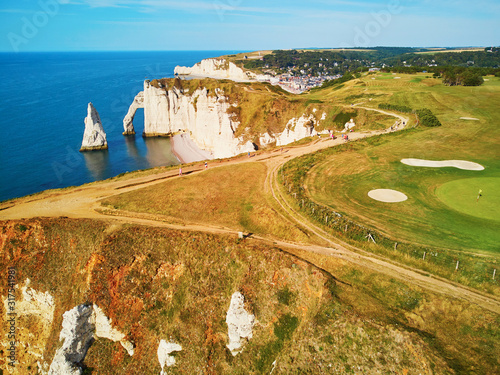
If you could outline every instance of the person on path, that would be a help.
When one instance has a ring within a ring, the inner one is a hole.
[[[179,176],[182,176],[182,167],[180,167],[179,170]]]
[[[208,163],[206,161],[205,163],[205,169],[209,168],[208,167]]]

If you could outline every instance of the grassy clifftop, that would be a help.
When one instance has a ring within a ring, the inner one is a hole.
[[[345,123],[353,117],[359,130],[389,128],[394,122],[394,117],[358,108],[343,108],[353,103],[347,98],[326,95],[322,96],[327,92],[314,95],[309,94],[301,95],[294,95],[268,83],[253,82],[249,83],[241,83],[225,80],[203,79],[182,80],[174,77],[174,79],[163,79],[150,81],[152,86],[168,90],[175,87],[186,95],[192,95],[197,89],[206,89],[208,95],[213,97],[224,95],[233,106],[228,110],[240,124],[236,131],[236,136],[242,136],[259,145],[259,138],[263,133],[276,134],[282,133],[290,119],[302,117],[313,116],[318,125],[317,130],[331,129],[336,130],[343,129]]]

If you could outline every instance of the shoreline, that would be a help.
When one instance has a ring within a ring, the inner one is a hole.
[[[213,156],[210,152],[200,149],[194,142],[187,133],[175,134],[171,139],[171,148],[172,152],[181,164],[185,164],[195,162],[206,160],[213,160]]]

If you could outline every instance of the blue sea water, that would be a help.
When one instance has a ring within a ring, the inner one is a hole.
[[[142,138],[144,117],[142,110],[138,111],[133,123],[138,135],[124,137],[122,122],[135,95],[142,90],[144,79],[172,77],[176,65],[190,66],[203,59],[235,52],[231,51],[166,51],[162,52],[118,52],[46,53],[0,53],[0,201],[49,189],[71,186],[108,178],[124,172],[179,163],[171,151],[169,138]],[[84,130],[84,120],[89,102],[93,103],[100,115],[107,136],[109,151],[79,153]]]

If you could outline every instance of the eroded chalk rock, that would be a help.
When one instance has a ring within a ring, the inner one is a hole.
[[[161,368],[161,375],[165,374],[164,369],[165,366],[170,367],[175,365],[176,361],[174,356],[170,355],[171,353],[181,351],[182,347],[178,344],[171,342],[166,342],[165,340],[161,340],[157,352],[158,358]]]
[[[125,334],[112,327],[111,321],[104,313],[101,308],[94,304],[93,307],[94,311],[95,331],[95,336],[101,338],[105,338],[111,340],[115,342],[119,342],[127,351],[130,356],[133,356],[134,352],[134,345],[130,342],[125,339]]]
[[[247,81],[256,80],[257,76],[253,73],[249,71],[245,71],[233,63],[223,59],[211,58],[209,59],[205,59],[191,67],[176,66],[173,72],[177,75],[187,75],[199,77],[206,77],[220,79],[227,79],[239,82],[243,82]]]
[[[82,370],[79,365],[85,357],[94,337],[95,327],[93,320],[93,308],[89,305],[80,305],[68,311],[63,314],[62,329],[60,335],[60,341],[64,341],[62,347],[57,350],[49,370],[49,375],[77,375],[82,374]]]
[[[108,146],[105,132],[104,131],[101,120],[97,111],[92,103],[88,103],[87,116],[85,119],[85,129],[82,144],[80,150],[81,151],[103,150],[108,148]]]
[[[316,119],[314,115],[306,116],[305,114],[298,118],[293,118],[288,122],[284,131],[276,137],[276,146],[283,146],[297,141],[301,139],[315,135],[315,124],[317,123]]]
[[[251,339],[253,335],[252,332],[255,321],[255,316],[251,314],[244,309],[244,296],[239,292],[237,292],[232,295],[230,306],[226,316],[226,321],[228,328],[229,343],[227,346],[234,357],[241,352],[247,340]]]
[[[116,329],[112,327],[111,322],[100,308],[96,304],[92,305],[80,305],[64,313],[63,318],[62,329],[60,335],[60,341],[64,341],[62,347],[57,350],[49,370],[49,375],[75,375],[83,373],[80,365],[83,361],[92,343],[96,337],[109,339],[115,342],[120,342],[122,346],[126,349],[131,357],[134,353],[134,348],[133,344],[125,339],[125,335]]]
[[[123,121],[124,132],[122,133],[125,135],[130,135],[135,134],[135,130],[133,124],[133,120],[135,116],[137,109],[144,108],[144,91],[142,91],[137,94],[129,108],[129,109]]]

